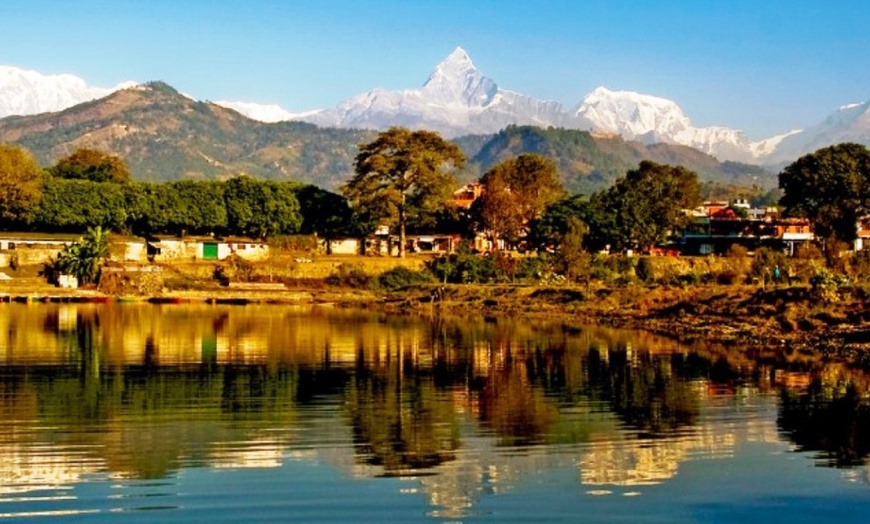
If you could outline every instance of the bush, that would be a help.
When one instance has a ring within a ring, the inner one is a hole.
[[[340,286],[354,288],[370,288],[372,284],[372,277],[368,275],[361,266],[343,263],[338,266],[337,270],[326,279],[328,284],[336,286]]]
[[[434,283],[436,278],[428,271],[415,271],[405,267],[399,266],[382,273],[378,278],[378,282],[381,287],[388,290],[395,290],[416,285]]]
[[[546,253],[541,255],[524,257],[520,262],[515,275],[516,279],[523,281],[538,281],[545,272],[546,268],[549,263]]]
[[[471,250],[467,243],[463,243],[456,252],[427,262],[426,266],[436,277],[440,282],[459,283],[486,283],[494,281],[496,273],[493,257],[478,255]]]
[[[716,283],[720,285],[733,285],[737,283],[741,280],[741,275],[736,272],[732,270],[728,269],[721,272],[716,275]]]
[[[727,251],[725,257],[733,259],[742,259],[748,256],[748,252],[747,248],[741,245],[737,244],[732,244]]]
[[[815,299],[828,303],[838,301],[840,297],[839,293],[840,287],[846,283],[844,278],[836,275],[827,268],[820,265],[815,265],[809,281],[811,285],[811,291]]]
[[[655,271],[652,263],[649,257],[641,257],[638,261],[635,271],[637,278],[646,283],[650,283],[655,281]]]
[[[786,258],[784,254],[766,247],[762,247],[756,251],[751,267],[751,272],[753,276],[763,279],[764,282],[773,281],[776,270],[778,269],[780,273],[780,280],[784,275],[788,273],[786,266]]]
[[[234,253],[225,260],[224,264],[215,266],[212,277],[222,285],[226,286],[232,281],[245,282],[249,282],[253,280],[254,264]]]

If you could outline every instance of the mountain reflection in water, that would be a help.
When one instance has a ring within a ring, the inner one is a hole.
[[[478,506],[497,516],[492,500],[504,493],[518,492],[534,478],[569,471],[552,489],[564,490],[573,483],[575,493],[638,495],[653,486],[667,486],[688,463],[736,460],[747,449],[758,445],[809,452],[814,464],[844,468],[846,481],[866,484],[870,424],[868,376],[862,371],[796,357],[787,362],[751,359],[746,349],[709,346],[691,348],[643,333],[554,324],[443,318],[417,319],[315,307],[178,305],[3,304],[0,315],[0,517],[52,516],[136,509],[179,510],[186,505],[175,490],[185,475],[200,470],[239,472],[286,468],[289,464],[325,465],[348,479],[390,478],[402,483],[401,493],[423,498],[428,517],[459,518],[480,515]],[[110,489],[128,489],[85,504],[76,488],[103,483]]]

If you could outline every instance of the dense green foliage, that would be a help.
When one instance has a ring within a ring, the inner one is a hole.
[[[644,250],[664,242],[670,232],[686,223],[688,219],[684,211],[700,204],[700,188],[697,175],[685,168],[657,164],[649,161],[643,161],[637,169],[629,171],[624,178],[619,179],[611,188],[592,197],[592,204],[605,219],[604,224],[590,219],[590,225],[598,226],[605,236],[609,237],[616,249],[637,249]]]
[[[59,178],[49,175],[44,180],[41,203],[27,220],[19,217],[13,226],[40,231],[81,232],[94,227],[143,235],[168,234],[232,235],[262,238],[299,233],[303,220],[297,192],[320,195],[316,201],[307,200],[308,206],[316,206],[317,202],[329,204],[319,208],[316,214],[312,212],[306,233],[332,237],[349,226],[349,210],[346,202],[339,195],[297,184],[258,180],[245,176],[234,177],[226,182],[200,181],[183,181],[168,183],[139,183],[123,184]]]
[[[112,230],[124,229],[127,219],[125,187],[111,182],[94,182],[86,180],[56,178],[52,176],[47,176],[44,183],[43,198],[33,220],[33,227],[38,230],[47,231],[81,232],[91,228],[100,227]]]
[[[266,181],[258,181],[246,176],[238,176],[227,181],[224,191],[228,224],[232,226],[234,233],[255,238],[263,238],[276,234],[286,234],[298,231],[302,221],[294,191],[291,185]]]
[[[821,149],[802,157],[785,168],[779,175],[779,186],[784,191],[780,203],[790,215],[808,218],[813,221],[815,232],[820,237],[850,243],[857,237],[856,227],[858,220],[870,214],[870,150],[859,144],[845,143]]]

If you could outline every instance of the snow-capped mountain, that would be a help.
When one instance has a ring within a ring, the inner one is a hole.
[[[671,100],[629,91],[613,91],[601,86],[588,94],[573,112],[566,111],[558,102],[543,101],[501,88],[477,69],[468,54],[459,46],[438,65],[420,89],[394,91],[375,89],[344,101],[334,108],[295,118],[322,126],[380,129],[395,125],[436,130],[449,137],[467,134],[495,133],[511,124],[561,127],[615,133],[629,140],[637,140],[648,144],[662,142],[689,146],[723,159],[746,161],[757,160],[753,147],[743,132],[725,127],[694,127],[678,105]],[[252,113],[238,109],[249,117],[258,118]]]
[[[216,101],[214,103],[220,106],[232,109],[249,118],[258,121],[268,123],[301,119],[319,112],[320,110],[309,111],[302,113],[293,113],[276,104],[264,104],[248,102],[226,101]]]
[[[265,122],[296,120],[327,127],[382,129],[397,125],[435,130],[447,137],[495,133],[512,124],[570,128],[618,134],[624,138],[649,144],[661,142],[688,146],[723,159],[770,165],[778,165],[828,145],[848,141],[870,145],[870,102],[843,106],[821,123],[803,130],[795,130],[752,143],[741,130],[719,126],[695,127],[676,102],[668,99],[625,90],[611,90],[601,86],[587,94],[571,112],[556,102],[544,101],[501,88],[478,70],[465,50],[458,47],[437,65],[421,88],[394,91],[377,88],[346,100],[331,109],[293,113],[275,104],[221,101],[216,104],[233,109],[250,118]],[[11,115],[25,115],[61,110],[135,84],[127,82],[111,88],[93,87],[74,75],[46,75],[9,66],[0,66],[0,118]]]
[[[720,158],[746,160],[750,155],[750,143],[742,131],[724,127],[710,127],[702,128],[694,127],[678,105],[673,100],[627,91],[613,91],[603,87],[598,87],[587,95],[575,111],[574,115],[591,123],[593,130],[619,134],[625,139],[636,140],[646,143],[664,142],[689,146]]]
[[[826,118],[823,122],[800,131],[793,132],[782,138],[771,152],[761,158],[767,164],[773,165],[790,162],[803,155],[824,147],[844,142],[854,142],[870,146],[870,101],[860,103],[854,103],[842,106]]]
[[[511,124],[548,125],[567,125],[574,120],[559,103],[543,101],[502,89],[491,79],[484,76],[474,65],[467,53],[459,46],[440,63],[420,89],[393,91],[375,89],[347,100],[335,107],[300,119],[317,125],[326,126],[380,129],[395,125],[436,130],[448,137],[478,133],[494,133]]]
[[[124,82],[112,88],[102,88],[87,85],[83,79],[70,74],[52,75],[43,75],[35,71],[22,69],[10,66],[0,66],[0,118],[12,115],[29,115],[62,110],[84,102],[103,97],[117,90],[133,86],[136,82]]]

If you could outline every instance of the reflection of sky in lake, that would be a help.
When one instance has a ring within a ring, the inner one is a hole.
[[[0,306],[0,370],[0,516],[143,514],[141,510],[160,510],[190,521],[200,517],[229,522],[249,511],[268,520],[285,520],[290,513],[318,520],[396,518],[400,520],[518,518],[568,520],[578,512],[606,510],[615,521],[640,515],[652,520],[754,520],[775,515],[806,521],[823,510],[848,521],[870,511],[865,452],[860,444],[836,462],[861,465],[840,469],[815,467],[833,463],[823,440],[866,437],[866,379],[862,373],[835,366],[793,369],[767,363],[748,369],[744,354],[700,353],[645,334],[535,324],[397,319],[352,311],[276,307],[32,305]],[[858,430],[808,431],[829,404]],[[844,392],[862,391],[855,402]]]

